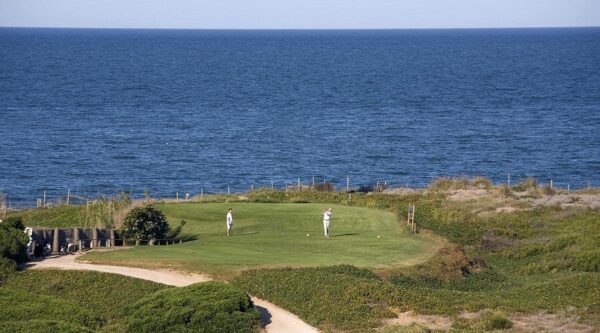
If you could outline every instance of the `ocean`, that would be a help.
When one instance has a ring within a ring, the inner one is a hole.
[[[204,193],[247,191],[254,187],[281,187],[298,182],[328,181],[343,189],[348,178],[352,188],[381,182],[395,187],[422,186],[439,176],[483,175],[501,183],[533,175],[543,184],[553,180],[555,186],[575,188],[600,185],[600,28],[419,30],[121,30],[0,28],[0,189],[14,205],[31,205],[46,192],[49,200],[73,193],[83,198],[126,192],[139,196],[146,190],[157,197]]]

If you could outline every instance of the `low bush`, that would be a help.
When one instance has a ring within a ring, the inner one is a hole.
[[[11,321],[2,322],[2,327],[0,328],[0,332],[26,332],[37,333],[35,332],[44,333],[49,332],[72,333],[92,333],[94,330],[76,323],[55,320],[33,319],[34,320]]]
[[[157,292],[136,302],[129,307],[128,330],[132,332],[221,332],[225,333],[234,332],[255,332],[260,326],[260,314],[254,307],[248,295],[243,291],[231,285],[219,282],[207,282],[180,288],[175,288]]]
[[[460,318],[454,321],[452,327],[459,330],[464,331],[489,331],[510,329],[512,327],[512,323],[506,316],[506,315],[500,312],[494,312],[486,311],[478,317],[469,319],[464,318]]]
[[[537,189],[537,181],[535,178],[531,177],[526,177],[528,178],[522,179],[516,184],[512,186],[512,190],[517,192],[534,191]]]
[[[391,285],[380,280],[378,276],[369,270],[348,266],[334,266],[328,267],[289,269],[275,269],[246,271],[236,278],[233,283],[258,297],[267,299],[297,314],[306,321],[325,330],[338,330],[365,329],[379,326],[381,318],[395,317],[388,309],[388,298],[394,293]]]
[[[4,287],[0,288],[0,321],[4,327],[5,323],[16,322],[24,322],[34,320],[50,320],[63,322],[73,326],[81,326],[90,329],[95,329],[101,326],[103,322],[99,316],[95,315],[93,310],[81,306],[75,302],[45,295],[39,295],[32,292],[15,290]]]
[[[167,233],[169,229],[169,225],[165,216],[160,210],[156,209],[153,206],[149,205],[148,206],[135,208],[128,214],[124,221],[122,229],[121,228],[122,235],[128,239],[135,240],[146,241],[166,238]]]
[[[14,300],[13,306],[26,308],[29,299],[35,299],[39,296],[45,299],[59,299],[72,305],[77,308],[91,310],[101,321],[101,326],[92,328],[99,330],[123,332],[125,328],[125,314],[123,309],[132,303],[154,292],[170,287],[157,283],[114,274],[84,271],[46,270],[28,270],[11,275],[1,288],[25,294],[29,296]],[[74,320],[66,315],[60,318],[39,316],[39,320],[60,320],[61,322],[81,324],[79,320]],[[49,307],[55,303],[48,303]],[[10,303],[0,303],[2,305]]]
[[[17,267],[15,261],[7,258],[1,257],[0,258],[0,283],[1,283],[6,280],[9,276],[15,272]]]
[[[0,283],[4,280],[12,273],[16,270],[16,265],[25,262],[27,259],[27,244],[29,240],[28,236],[24,232],[24,226],[20,217],[12,216],[0,223]]]

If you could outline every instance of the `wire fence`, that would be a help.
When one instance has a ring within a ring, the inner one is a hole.
[[[39,196],[29,199],[11,197],[10,193],[0,190],[0,218],[10,211],[36,207],[41,208],[68,205],[86,204],[100,200],[111,200],[126,197],[132,200],[189,200],[194,198],[212,195],[228,195],[243,193],[261,188],[290,191],[303,191],[307,190],[326,191],[333,191],[338,190],[367,192],[406,188],[421,189],[426,188],[429,183],[425,184],[393,183],[386,180],[378,180],[359,184],[353,183],[350,176],[330,178],[313,176],[305,178],[298,177],[279,183],[272,181],[268,183],[254,184],[247,186],[232,186],[228,185],[207,187],[199,186],[186,186],[188,190],[172,190],[168,191],[148,189],[142,189],[123,191],[114,190],[109,193],[93,192],[87,189],[75,189],[64,187],[48,189],[39,192]],[[552,189],[561,189],[567,191],[585,189],[591,189],[593,182],[589,181],[584,185],[573,186],[567,181],[549,179],[548,181],[538,183],[538,187],[548,187]],[[517,177],[507,174],[505,180],[493,183],[497,185],[505,184],[510,187],[518,184],[525,177]],[[452,177],[466,177],[464,176],[448,176]]]

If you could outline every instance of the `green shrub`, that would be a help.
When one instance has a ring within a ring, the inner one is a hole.
[[[160,210],[156,209],[153,206],[149,205],[142,208],[135,208],[126,216],[122,229],[122,235],[128,239],[137,240],[143,240],[164,239],[169,229],[169,225],[165,216]]]
[[[512,322],[503,314],[498,312],[494,312],[484,317],[485,325],[485,329],[490,330],[499,330],[508,329],[512,327]]]
[[[530,190],[536,190],[537,188],[537,181],[535,178],[531,177],[527,177],[527,178],[521,180],[516,184],[512,186],[512,191],[522,192]]]
[[[225,333],[232,332],[253,332],[257,330],[260,324],[260,314],[254,307],[248,295],[243,291],[238,289],[231,285],[219,282],[207,282],[180,288],[169,289],[157,292],[134,303],[129,309],[128,330],[132,332],[164,332],[168,331],[175,332],[221,332]]]
[[[22,221],[19,217],[10,217],[0,224],[0,282],[4,281],[8,276],[16,270],[16,264],[24,262],[27,260],[27,244],[29,240],[28,236],[23,231],[24,227]]]
[[[2,327],[0,327],[0,332],[19,332],[42,333],[52,332],[69,333],[91,333],[95,331],[87,327],[74,323],[55,320],[33,319],[34,320],[10,321],[2,322]]]
[[[382,318],[395,317],[388,309],[388,300],[395,294],[391,285],[380,280],[378,276],[366,269],[361,269],[345,265],[341,266],[291,269],[273,269],[245,271],[232,282],[258,297],[267,299],[293,312],[309,323],[325,330],[338,330],[365,329],[379,326]]]
[[[512,323],[503,313],[499,312],[494,312],[486,311],[480,316],[472,319],[460,318],[454,321],[452,327],[459,330],[464,331],[484,331],[503,330],[512,328]]]
[[[102,319],[94,314],[92,310],[81,306],[73,301],[65,300],[59,298],[36,294],[32,292],[20,291],[2,287],[0,291],[0,323],[7,321],[14,322],[36,320],[54,320],[94,329],[98,327],[102,324]]]
[[[0,283],[1,283],[5,280],[12,274],[17,271],[16,270],[16,265],[15,261],[7,258],[1,257],[0,258]]]
[[[14,228],[23,231],[25,228],[22,217],[14,215],[10,215],[1,222],[1,226],[8,228]]]
[[[99,329],[113,332],[114,331],[120,332],[125,331],[125,314],[123,309],[132,303],[154,292],[164,289],[173,288],[157,283],[114,274],[86,271],[48,270],[27,270],[11,275],[1,288],[7,289],[38,296],[42,296],[52,299],[59,299],[74,305],[78,308],[91,310],[97,316],[102,319],[102,325]],[[40,316],[39,320],[62,320],[68,322],[77,322],[68,317],[57,318]],[[17,301],[14,305],[26,307],[27,297]]]

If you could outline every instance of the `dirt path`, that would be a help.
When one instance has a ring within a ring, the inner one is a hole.
[[[153,270],[120,266],[99,265],[82,263],[76,261],[77,254],[50,258],[37,262],[33,262],[31,268],[34,269],[44,269],[49,268],[75,270],[86,270],[103,272],[123,275],[179,287],[185,286],[199,282],[211,281],[210,277],[199,274],[192,274],[184,273],[172,270]],[[304,322],[295,315],[266,301],[252,297],[255,307],[261,312],[261,320],[267,332],[272,333],[311,333],[318,332],[317,328],[312,327]]]

